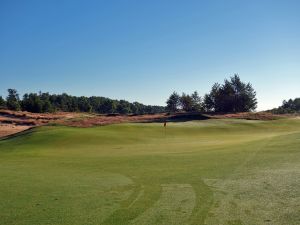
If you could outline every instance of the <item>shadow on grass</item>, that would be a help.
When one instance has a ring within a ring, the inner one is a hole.
[[[202,114],[200,113],[178,113],[174,114],[171,114],[163,118],[157,118],[146,121],[142,121],[139,123],[157,123],[162,122],[160,123],[167,122],[185,122],[197,120],[205,120],[210,119],[210,117]]]

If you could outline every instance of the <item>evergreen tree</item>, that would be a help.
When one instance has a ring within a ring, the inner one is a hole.
[[[179,110],[180,102],[180,96],[175,92],[173,92],[169,97],[166,103],[167,103],[167,111],[170,112],[177,112]]]
[[[284,100],[281,106],[277,108],[270,110],[273,113],[279,114],[294,113],[300,113],[300,98],[295,98],[294,100],[290,99],[288,101]]]
[[[19,110],[21,105],[21,109],[26,111],[38,113],[45,112],[63,111],[68,112],[90,112],[106,114],[107,113],[116,113],[125,114],[134,113],[138,114],[151,113],[160,113],[165,112],[165,107],[159,106],[144,105],[137,102],[131,103],[127,101],[123,100],[114,100],[107,98],[94,96],[90,97],[81,96],[81,97],[72,96],[65,93],[56,95],[57,94],[41,93],[43,92],[35,93],[24,94],[23,99],[20,101],[16,90],[12,89],[9,89],[9,94],[7,98],[11,110]],[[3,104],[0,98],[0,109],[4,103],[5,106],[5,100]]]
[[[257,105],[256,93],[250,83],[243,83],[240,78],[236,73],[230,80],[225,79],[224,85],[214,84],[209,94],[205,95],[204,99],[205,107],[208,111],[221,112],[225,113],[230,112],[246,112],[255,110]]]
[[[182,110],[188,112],[193,111],[193,106],[194,106],[193,102],[193,98],[189,95],[188,94],[182,93],[182,96],[180,98],[180,103]]]
[[[202,100],[197,91],[194,91],[191,96],[192,100],[192,111],[201,111],[203,110],[202,101]]]
[[[2,96],[0,96],[0,109],[2,109],[6,108],[6,103]]]
[[[11,110],[15,110],[17,111],[21,110],[19,95],[15,89],[8,89],[8,95],[6,101],[7,108]]]
[[[88,99],[86,97],[82,96],[83,97],[79,97],[78,102],[78,108],[80,112],[91,112],[92,110],[92,108],[90,104]]]
[[[39,95],[35,93],[29,93],[31,94],[26,94],[23,96],[22,105],[22,110],[37,113],[41,113],[43,108],[42,102]]]
[[[124,100],[120,100],[117,106],[116,111],[121,114],[127,114],[131,113],[131,110],[129,102],[128,102]]]
[[[220,96],[220,84],[216,83],[212,86],[212,88],[209,94],[205,94],[204,99],[204,105],[205,111],[210,112],[215,111],[215,112],[219,111],[219,102],[218,102],[220,99],[219,94]]]

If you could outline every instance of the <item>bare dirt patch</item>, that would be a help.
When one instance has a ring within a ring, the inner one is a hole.
[[[28,129],[32,127],[31,126],[21,125],[5,124],[0,124],[0,138],[3,137],[15,134],[16,133],[18,133]]]
[[[45,114],[38,113],[22,112],[18,112],[7,110],[0,110],[0,137],[2,137],[14,134],[28,129],[35,126],[39,126],[54,122],[61,121],[79,116],[79,114],[73,113],[62,113],[64,112],[49,114],[51,113],[43,113]]]

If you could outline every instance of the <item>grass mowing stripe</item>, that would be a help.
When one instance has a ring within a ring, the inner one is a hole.
[[[182,123],[168,123],[166,138],[162,124],[123,124],[90,128],[50,127],[39,127],[21,135],[0,141],[0,225],[37,225],[41,224],[62,225],[99,225],[121,225],[133,223],[190,224],[254,224],[291,225],[300,224],[299,213],[300,129],[300,120],[283,119],[274,121],[211,120]],[[181,206],[186,209],[173,214],[173,210]]]
[[[148,209],[142,214],[131,222],[130,224],[135,225],[150,225],[185,224],[191,215],[193,210],[195,206],[195,202],[196,196],[191,185],[187,184],[169,184],[167,185],[162,185],[162,193],[160,198],[152,207]]]

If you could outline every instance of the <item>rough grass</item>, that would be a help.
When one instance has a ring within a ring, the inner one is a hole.
[[[252,121],[229,119],[179,123],[169,123],[166,132],[161,124],[123,124],[89,128],[74,128],[58,126],[41,127],[30,130],[15,137],[0,141],[0,225],[65,224],[71,225],[94,224],[197,224],[216,225],[231,224],[258,225],[262,224],[283,225],[293,225],[300,224],[300,166],[300,119],[283,119],[272,121]]]

